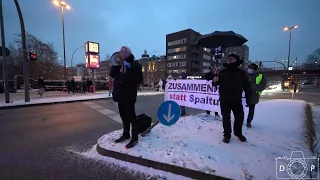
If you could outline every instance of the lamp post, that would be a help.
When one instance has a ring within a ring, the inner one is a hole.
[[[26,34],[25,30],[24,21],[22,13],[18,0],[14,0],[15,5],[18,13],[20,23],[21,33],[21,45],[23,61],[23,72],[24,82],[24,86],[25,102],[29,102],[30,100],[29,85],[28,68],[28,59],[26,41]]]
[[[288,56],[288,64],[287,65],[289,69],[290,63],[290,58],[291,44],[291,37],[292,29],[295,29],[299,27],[296,25],[294,26],[290,27],[286,27],[285,26],[284,31],[289,31],[289,41]]]
[[[63,45],[64,61],[64,79],[66,83],[67,79],[67,75],[66,62],[66,57],[65,42],[65,38],[64,23],[64,10],[65,8],[68,9],[72,8],[67,4],[63,1],[54,0],[53,2],[56,6],[60,6],[61,7],[62,17],[62,25],[63,41]]]
[[[73,77],[73,57],[76,51],[81,48],[85,46],[81,46],[77,48],[76,48],[73,53],[71,59],[71,63],[72,75]]]

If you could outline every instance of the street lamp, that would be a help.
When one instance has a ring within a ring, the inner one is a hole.
[[[295,29],[299,27],[296,25],[294,26],[290,27],[286,27],[285,26],[284,31],[289,31],[290,33],[289,38],[289,42],[288,57],[288,69],[290,65],[289,66],[290,62],[290,58],[291,44],[291,37],[292,29]]]
[[[62,14],[62,23],[63,39],[63,43],[64,59],[64,79],[66,83],[67,80],[67,75],[66,62],[66,58],[65,43],[65,39],[64,24],[64,10],[65,8],[68,9],[72,8],[69,6],[71,5],[69,5],[63,1],[54,0],[53,3],[55,4],[53,5],[60,6],[62,11],[61,10]]]
[[[72,75],[73,77],[73,57],[76,51],[81,48],[85,46],[81,46],[77,48],[76,48],[73,53],[71,59],[71,63]]]

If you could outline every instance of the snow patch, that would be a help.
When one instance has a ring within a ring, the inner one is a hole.
[[[174,165],[234,179],[276,179],[276,157],[286,156],[290,157],[291,151],[303,151],[306,157],[311,157],[311,153],[305,143],[303,125],[304,101],[288,100],[271,100],[259,103],[256,107],[255,117],[253,121],[253,128],[249,129],[243,126],[243,132],[247,139],[246,143],[240,142],[234,135],[229,144],[221,143],[223,134],[222,122],[218,121],[213,118],[204,118],[205,114],[195,115],[181,118],[176,124],[169,127],[159,124],[145,137],[141,137],[137,146],[131,149],[124,149],[125,144],[117,144],[113,141],[122,134],[122,130],[118,130],[105,135],[98,139],[98,145],[103,148],[151,160]],[[289,177],[287,173],[280,175]]]
[[[85,152],[79,152],[69,149],[68,150],[74,153],[82,156],[88,158],[93,159],[99,161],[104,161],[105,163],[112,164],[127,168],[128,170],[132,170],[137,171],[143,173],[148,176],[155,176],[159,178],[157,179],[176,180],[191,180],[191,179],[186,177],[167,172],[147,167],[132,163],[119,160],[109,157],[103,156],[97,153],[96,149],[96,145],[89,150]]]

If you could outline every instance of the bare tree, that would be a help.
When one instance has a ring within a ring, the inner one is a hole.
[[[59,77],[59,69],[60,67],[58,62],[57,53],[54,48],[52,43],[45,43],[40,40],[35,36],[29,33],[27,35],[27,51],[38,54],[37,55],[37,60],[32,62],[29,62],[29,77],[34,78],[39,78],[37,77],[42,76],[46,79],[54,79],[58,77]],[[12,58],[16,58],[15,62],[16,62],[18,66],[22,66],[22,52],[21,48],[19,48],[11,47],[14,51],[13,56]],[[17,35],[18,38],[15,41],[15,46],[20,47],[21,41],[20,36],[22,35]],[[17,74],[15,75],[19,75],[21,74]]]
[[[111,57],[110,54],[106,54],[105,60],[108,61],[109,61]]]

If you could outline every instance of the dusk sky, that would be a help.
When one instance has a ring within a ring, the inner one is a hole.
[[[291,59],[297,58],[303,61],[307,55],[320,47],[320,0],[310,0],[306,1],[298,0],[220,0],[163,0],[159,1],[145,0],[124,0],[120,1],[96,0],[69,0],[65,2],[71,5],[71,10],[67,10],[65,14],[65,22],[66,44],[67,62],[69,66],[72,53],[77,47],[81,46],[87,41],[100,42],[101,57],[105,59],[105,56],[119,50],[122,45],[130,46],[136,58],[140,58],[145,48],[150,55],[164,55],[166,34],[190,28],[203,34],[210,33],[216,30],[232,30],[245,36],[248,40],[247,44],[250,48],[249,59],[253,61],[260,60],[278,60],[287,59],[289,33],[282,30],[286,26],[300,25],[298,29],[294,29],[292,33],[292,40]],[[63,59],[61,8],[55,7],[51,0],[19,0],[24,17],[26,30],[45,42],[52,42],[61,59]],[[15,34],[20,33],[20,24],[13,0],[3,0],[6,40],[7,45],[13,41]],[[74,57],[75,64],[84,62],[84,50],[77,51]]]

